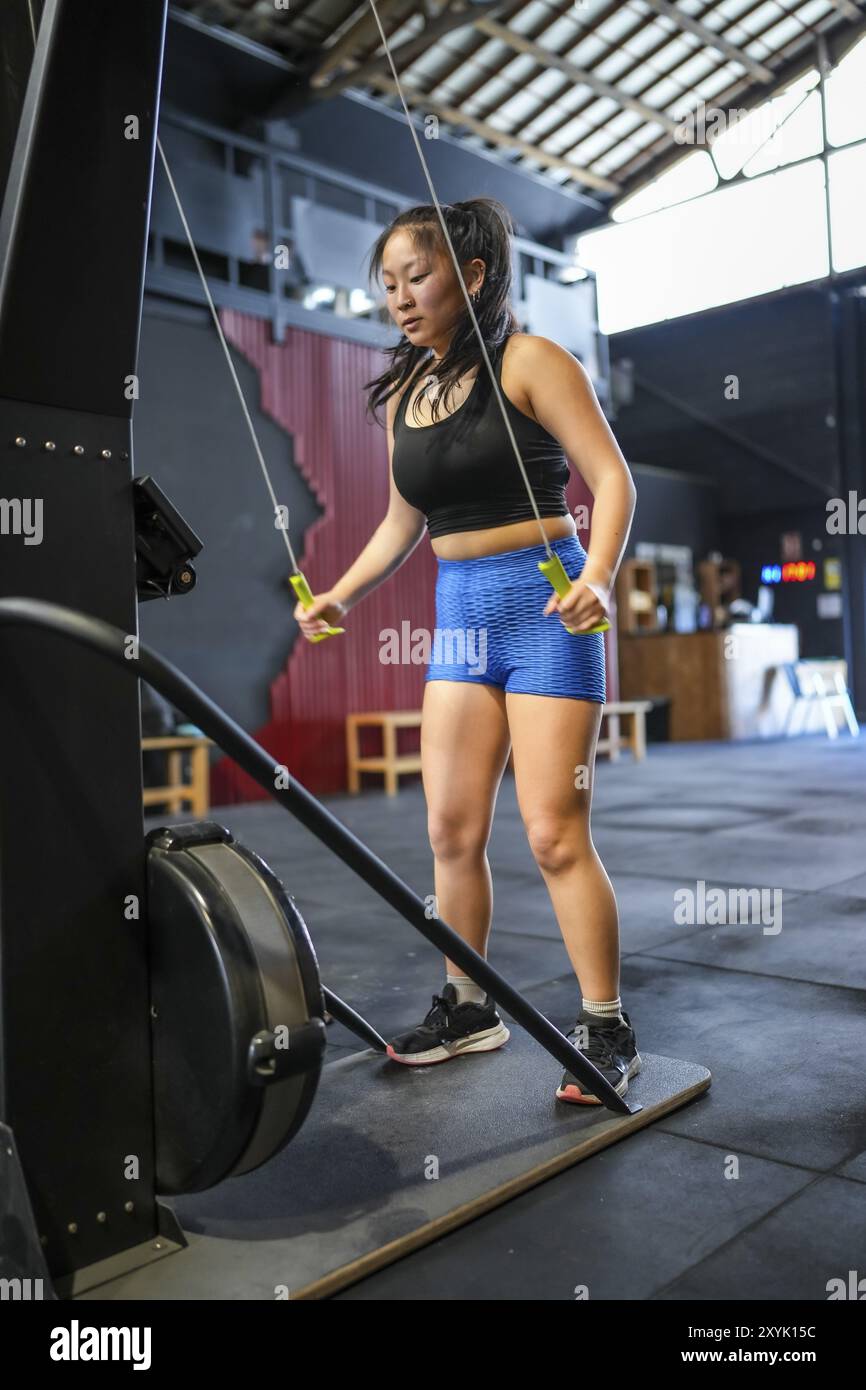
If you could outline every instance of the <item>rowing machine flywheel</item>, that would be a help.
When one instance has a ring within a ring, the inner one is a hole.
[[[200,1191],[260,1166],[286,1145],[302,1125],[316,1092],[326,1040],[323,1001],[316,958],[303,918],[275,875],[257,855],[235,841],[230,831],[215,822],[201,821],[160,828],[147,835],[148,920],[151,958],[151,995],[157,1191],[168,1195]]]

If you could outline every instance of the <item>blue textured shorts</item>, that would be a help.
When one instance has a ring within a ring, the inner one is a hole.
[[[481,557],[456,560],[439,559],[436,586],[436,626],[425,680],[445,680],[491,684],[508,691],[605,702],[604,634],[573,635],[567,631],[556,611],[544,617],[544,607],[554,591],[537,566],[547,555],[543,544]],[[578,578],[586,562],[586,553],[576,535],[549,542],[572,580]]]

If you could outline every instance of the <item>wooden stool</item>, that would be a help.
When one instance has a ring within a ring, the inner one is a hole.
[[[602,717],[607,719],[607,737],[598,739],[597,752],[607,752],[612,761],[618,759],[622,746],[629,746],[636,761],[644,760],[646,752],[646,727],[645,720],[646,712],[652,708],[652,701],[618,701],[605,704]],[[628,732],[623,734],[620,723],[623,718],[630,722]]]
[[[397,756],[397,730],[403,728],[421,728],[421,710],[413,711],[385,711],[351,714],[346,717],[346,732],[348,787],[349,793],[356,794],[360,791],[360,773],[366,771],[384,772],[385,790],[388,795],[395,795],[398,790],[398,778],[401,773],[421,772],[421,752]],[[383,750],[381,756],[360,757],[359,729],[364,726],[376,726],[382,729]]]
[[[167,751],[168,783],[165,787],[146,787],[143,791],[143,806],[166,803],[171,813],[183,812],[185,802],[189,802],[189,810],[198,815],[205,815],[209,809],[209,770],[208,749],[213,741],[205,737],[185,736],[144,737],[141,742],[142,752]],[[183,751],[190,751],[190,780],[187,784],[183,779]]]

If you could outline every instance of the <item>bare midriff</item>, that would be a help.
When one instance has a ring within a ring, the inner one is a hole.
[[[437,557],[448,560],[468,559],[543,544],[538,522],[535,518],[493,528],[453,533],[435,538],[431,541],[432,549]],[[573,517],[569,516],[542,517],[542,525],[549,540],[554,540],[576,534],[576,525]]]

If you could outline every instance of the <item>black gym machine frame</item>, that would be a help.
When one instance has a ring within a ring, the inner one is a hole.
[[[60,1293],[80,1290],[185,1244],[172,1210],[156,1195],[198,1190],[262,1164],[296,1133],[312,1104],[325,1046],[324,1008],[379,1052],[385,1044],[373,1027],[321,985],[311,941],[293,901],[263,862],[214,822],[180,824],[144,835],[138,678],[144,679],[186,714],[256,781],[441,952],[453,960],[613,1113],[638,1112],[556,1028],[444,922],[428,916],[424,901],[291,776],[278,778],[272,757],[182,673],[138,641],[137,601],[191,587],[195,574],[185,562],[158,575],[172,536],[196,540],[174,513],[161,531],[158,487],[147,491],[149,573],[142,581],[142,486],[133,480],[130,380],[137,359],[167,0],[44,0],[35,51],[24,4],[3,21],[0,58],[9,77],[0,114],[0,497],[44,501],[44,534],[39,545],[0,535],[0,1275],[48,1275]],[[198,969],[220,982],[203,1047],[196,1024]],[[206,1089],[208,1058],[223,1057],[226,1096]]]

